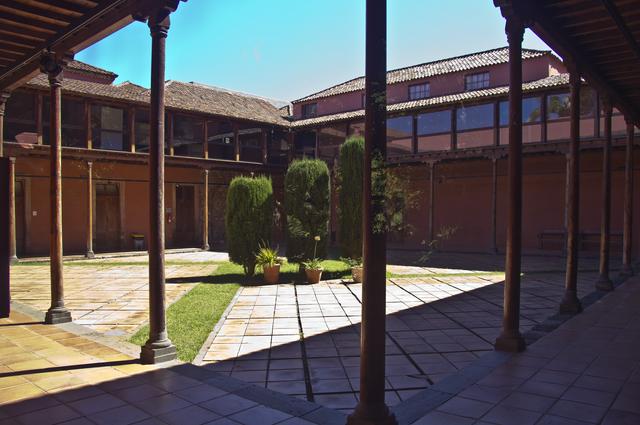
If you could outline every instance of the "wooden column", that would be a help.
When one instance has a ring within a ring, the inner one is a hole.
[[[42,146],[43,142],[43,95],[40,93],[38,93],[35,100],[35,117],[37,140],[37,144]]]
[[[239,136],[238,125],[234,121],[233,126],[234,147],[234,155],[235,161],[240,161],[240,145]]]
[[[203,157],[206,159],[210,158],[209,157],[208,135],[208,129],[207,120],[205,119],[202,124],[203,126],[202,130],[203,140]]]
[[[93,258],[95,257],[93,249],[93,189],[92,162],[88,160],[87,165],[87,218],[86,241],[86,252],[85,256],[88,258]]]
[[[0,318],[5,318],[10,316],[11,303],[10,302],[10,275],[9,252],[9,228],[8,224],[9,220],[8,214],[9,212],[7,208],[0,208],[0,236]],[[7,180],[9,176],[9,160],[0,156],[0,205],[5,205],[9,203],[9,185]]]
[[[491,211],[491,243],[490,252],[494,254],[498,254],[497,241],[497,205],[498,167],[498,159],[495,157],[491,158],[492,172],[492,178]]]
[[[128,108],[128,127],[129,135],[128,133],[129,144],[129,148],[130,152],[136,152],[136,148],[135,121],[136,111],[135,107]]]
[[[84,111],[85,133],[85,146],[88,150],[93,148],[92,137],[91,113],[91,105],[89,101],[85,100],[84,105]]]
[[[622,266],[621,274],[625,276],[629,276],[633,275],[632,262],[632,242],[633,202],[633,190],[634,184],[633,167],[634,145],[634,125],[632,120],[627,119],[627,133],[626,142],[625,165],[625,183],[624,190],[625,194],[624,203],[623,234],[623,243]]]
[[[609,276],[610,242],[610,221],[611,209],[610,205],[611,197],[611,154],[612,132],[612,106],[609,99],[605,99],[603,102],[605,114],[604,127],[605,134],[603,142],[602,167],[602,192],[600,246],[599,276],[596,285],[596,289],[604,291],[609,291],[613,290],[613,284]]]
[[[53,53],[48,52],[43,55],[41,65],[42,71],[47,74],[50,85],[50,264],[51,286],[51,306],[45,315],[45,323],[54,324],[72,321],[71,315],[64,305],[63,254],[62,206],[61,149],[62,140],[61,133],[61,91],[64,62]]]
[[[578,256],[579,252],[579,198],[580,186],[579,182],[580,164],[580,99],[581,81],[580,74],[573,69],[570,74],[571,104],[571,114],[569,151],[567,155],[565,200],[566,240],[566,262],[565,291],[559,307],[560,312],[574,314],[582,311],[581,303],[577,295]]]
[[[386,287],[386,229],[376,224],[376,218],[384,213],[384,181],[381,175],[385,172],[386,144],[386,9],[386,0],[366,0],[366,48],[365,71],[365,148],[363,176],[363,259],[362,312],[360,354],[360,398],[354,412],[349,416],[347,423],[351,425],[370,424],[397,424],[394,416],[390,412],[385,402],[385,342],[386,336],[385,323]],[[377,180],[372,185],[372,178]]]
[[[4,92],[0,92],[0,157],[4,157],[4,119],[6,107],[6,103],[11,94]]]
[[[16,219],[15,196],[15,166],[16,158],[12,157],[11,156],[9,166],[9,249],[9,259],[12,264],[18,261],[17,252],[16,229]]]
[[[496,350],[511,351],[522,351],[525,347],[525,342],[519,330],[520,307],[521,251],[522,221],[522,43],[524,31],[524,25],[520,18],[514,15],[506,15],[506,31],[509,47],[509,63],[510,75],[509,98],[509,136],[508,159],[508,193],[507,230],[503,326],[502,331],[495,344]]]
[[[148,245],[149,255],[149,338],[141,351],[141,359],[143,363],[156,363],[176,359],[176,350],[168,336],[166,324],[165,297],[165,269],[164,265],[165,231],[164,211],[165,205],[164,193],[165,179],[164,145],[165,131],[164,127],[165,113],[165,45],[170,23],[169,15],[178,5],[170,6],[154,6],[148,17],[148,25],[150,29],[152,40],[150,111],[149,196],[150,196]],[[165,4],[163,0],[158,4]]]
[[[429,193],[428,219],[428,241],[433,241],[434,237],[434,221],[435,199],[435,175],[436,161],[429,161],[429,182],[430,186]]]
[[[262,155],[262,162],[265,166],[268,162],[268,159],[267,132],[266,130],[262,129],[261,134]]]
[[[203,172],[203,215],[202,238],[203,242],[202,249],[207,252],[210,249],[208,235],[209,237],[209,208],[208,204],[209,180],[209,170],[205,169]]]

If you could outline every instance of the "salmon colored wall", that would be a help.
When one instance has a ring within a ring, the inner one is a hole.
[[[509,82],[509,74],[508,63],[480,68],[476,68],[470,71],[458,72],[405,82],[388,85],[387,90],[388,104],[404,102],[409,100],[408,94],[409,86],[429,82],[430,88],[430,96],[435,97],[453,93],[463,92],[465,75],[490,71],[490,87],[506,86]],[[362,109],[362,98],[363,90],[295,104],[293,106],[293,113],[295,118],[302,118],[302,104],[317,103],[317,112],[319,116],[354,110]],[[563,65],[555,58],[548,56],[540,57],[526,60],[523,69],[523,82],[541,79],[558,72],[566,72]]]

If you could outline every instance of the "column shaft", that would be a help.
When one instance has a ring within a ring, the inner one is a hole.
[[[15,166],[16,158],[11,157],[9,165],[9,241],[10,245],[9,254],[10,262],[14,263],[18,261],[17,252],[16,225],[15,182]]]
[[[365,116],[365,148],[363,178],[363,268],[364,282],[362,286],[362,306],[360,376],[360,398],[355,410],[348,418],[347,424],[395,424],[396,422],[385,403],[385,342],[386,338],[385,321],[386,289],[386,227],[375,224],[384,212],[384,181],[386,148],[386,0],[366,0]]]
[[[623,245],[622,268],[622,274],[629,276],[633,274],[632,264],[632,244],[633,204],[633,191],[634,183],[633,168],[634,146],[634,123],[628,120],[627,125],[626,152],[625,155],[625,185],[624,189],[625,193],[624,204],[623,233]]]
[[[498,252],[497,243],[497,188],[498,178],[497,174],[498,170],[497,163],[497,158],[491,158],[492,166],[492,179],[491,208],[491,246],[490,251],[494,254]]]
[[[579,73],[574,70],[570,76],[571,100],[571,114],[569,151],[567,156],[566,196],[565,214],[566,226],[566,263],[565,292],[560,304],[560,313],[578,313],[583,309],[577,295],[578,254],[579,248],[579,194],[580,186],[579,182],[580,158],[579,146],[580,142],[580,101],[581,79]]]
[[[206,251],[210,250],[209,241],[209,193],[209,170],[205,169],[203,172],[203,216],[202,220],[203,225],[202,229],[203,233],[202,236],[203,244],[202,249]]]
[[[612,132],[612,106],[609,100],[605,100],[604,104],[605,112],[605,135],[603,143],[602,158],[602,190],[600,246],[599,276],[595,286],[599,290],[608,291],[613,290],[613,284],[609,276],[610,242],[610,221],[611,209],[610,205],[611,197],[611,154]]]
[[[149,18],[148,24],[151,31],[152,45],[150,112],[149,194],[150,198],[148,246],[149,256],[149,312],[150,316],[149,327],[149,339],[143,347],[141,353],[141,359],[143,363],[156,363],[176,359],[176,350],[168,337],[166,323],[165,300],[165,266],[164,261],[165,239],[164,203],[165,169],[164,153],[165,147],[164,139],[165,135],[165,48],[167,35],[170,24],[169,13],[162,10],[156,10]]]
[[[506,29],[509,46],[510,85],[509,90],[509,137],[508,160],[508,192],[507,233],[504,296],[503,329],[495,344],[496,350],[513,351],[522,351],[525,347],[525,342],[519,330],[520,302],[522,214],[522,43],[524,31],[524,24],[517,16],[507,16]]]
[[[86,241],[86,258],[93,258],[95,257],[93,249],[93,185],[92,166],[92,162],[87,162],[87,218]]]

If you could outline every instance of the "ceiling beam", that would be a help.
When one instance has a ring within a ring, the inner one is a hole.
[[[640,46],[633,35],[631,33],[627,25],[615,6],[611,0],[601,0],[609,15],[613,20],[621,33],[626,40],[629,46],[639,60],[640,60]]]

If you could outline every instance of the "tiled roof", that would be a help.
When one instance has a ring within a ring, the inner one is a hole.
[[[501,48],[440,60],[388,71],[387,76],[387,83],[391,84],[426,78],[438,75],[469,70],[504,63],[508,63],[508,47]],[[318,99],[340,94],[364,90],[364,76],[353,79],[297,100],[292,103],[295,103]],[[542,56],[550,53],[550,51],[523,49],[522,54],[524,60]]]
[[[288,121],[284,119],[280,110],[267,100],[257,97],[195,83],[186,83],[175,81],[169,81],[166,85],[165,93],[167,106],[183,110],[224,116],[280,125],[288,125]]]
[[[450,104],[456,104],[467,101],[507,95],[509,90],[508,86],[499,87],[459,93],[436,97],[391,104],[387,106],[388,113],[395,113],[413,110],[426,107]],[[364,118],[365,113],[363,109],[358,110],[317,117],[295,121],[291,123],[291,127],[295,128],[311,126],[360,118]],[[541,79],[522,84],[524,93],[546,88],[561,87],[569,85],[569,74],[558,74]]]
[[[165,84],[165,105],[169,108],[192,112],[217,115],[277,125],[288,126],[289,122],[284,118],[281,110],[264,99],[198,84],[170,81]],[[116,100],[148,105],[150,100],[150,90],[143,87],[129,82],[116,85],[105,84],[68,78],[63,80],[62,88],[64,93],[75,95]],[[42,74],[32,79],[26,86],[38,89],[49,89],[48,79]]]
[[[97,74],[109,77],[113,79],[117,78],[118,75],[110,71],[76,60],[74,60],[69,62],[66,66],[70,69],[84,72],[88,73]]]

